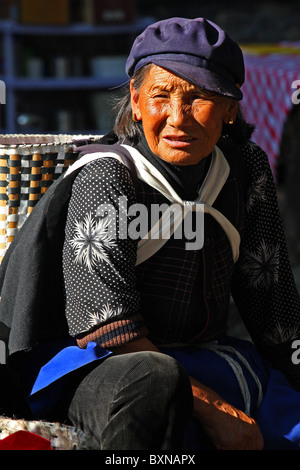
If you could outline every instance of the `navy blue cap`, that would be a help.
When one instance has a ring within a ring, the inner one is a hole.
[[[239,100],[244,96],[239,88],[243,84],[245,72],[243,54],[238,44],[231,39],[224,30],[214,23],[204,18],[190,19],[176,17],[156,22],[148,27],[135,39],[126,63],[126,73],[131,78],[141,67],[150,63],[163,67],[184,79],[204,89]]]

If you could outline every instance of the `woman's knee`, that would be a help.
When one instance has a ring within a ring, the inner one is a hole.
[[[149,351],[143,351],[109,357],[101,364],[85,377],[76,392],[76,396],[83,402],[86,408],[89,402],[93,403],[93,407],[99,407],[107,410],[116,405],[122,403],[146,403],[149,408],[166,405],[172,402],[178,402],[183,406],[190,410],[192,398],[192,394],[189,376],[180,364],[173,358],[167,355],[161,353]],[[106,402],[106,406],[102,405]]]
[[[149,351],[145,352],[141,352],[133,353],[134,357],[130,358],[134,364],[129,373],[127,369],[126,378],[127,381],[144,381],[144,384],[148,391],[154,388],[164,394],[173,395],[175,394],[191,396],[191,388],[189,376],[180,363],[170,356],[162,353]]]
[[[157,380],[165,380],[176,383],[180,384],[181,383],[190,385],[189,378],[188,374],[177,360],[172,357],[165,354],[161,353],[150,352],[148,356],[149,365],[148,366],[150,373],[155,376]]]
[[[125,434],[135,442],[139,439],[153,442],[154,436],[161,436],[162,430],[170,424],[170,428],[183,427],[192,411],[192,395],[189,376],[179,363],[171,357],[161,353],[151,352],[138,352],[109,357],[89,374],[77,390],[69,411],[71,421],[89,434],[98,436],[99,443],[105,441],[104,446],[111,445],[111,433],[123,440]],[[131,431],[124,434],[123,428]],[[105,440],[109,438],[109,444]],[[113,418],[118,417],[117,421]]]

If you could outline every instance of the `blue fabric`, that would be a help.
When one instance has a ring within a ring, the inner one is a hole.
[[[51,354],[55,353],[39,370],[28,398],[28,403],[35,417],[41,418],[47,415],[55,406],[58,402],[64,389],[65,384],[69,374],[80,368],[92,363],[92,362],[102,360],[112,353],[94,342],[90,342],[85,349],[79,348],[71,339],[65,343],[52,344],[52,349],[49,345],[47,349]],[[43,357],[43,350],[37,350],[36,356],[40,358]],[[37,368],[40,361],[36,361]],[[35,362],[31,361],[31,365]]]
[[[276,449],[280,450],[291,449],[300,449],[300,393],[294,390],[283,374],[277,370],[271,369],[267,388],[261,405],[256,412],[254,416],[259,425],[264,438],[266,449]]]
[[[102,348],[96,342],[90,342],[85,349],[82,349],[77,346],[70,346],[63,349],[57,354],[47,363],[42,367],[32,389],[31,394],[32,395],[49,386],[50,384],[75,370],[96,360],[102,359],[111,353],[111,352]]]
[[[258,407],[258,388],[254,380],[245,367],[234,354],[228,354],[239,362],[248,385],[251,397],[251,416],[257,421],[264,438],[264,450],[300,449],[300,393],[295,391],[282,373],[271,368],[267,361],[261,358],[251,342],[239,339],[227,337],[218,343],[220,344],[232,346],[245,357],[260,380],[265,395],[261,403]],[[187,348],[161,348],[162,352],[171,355],[179,361],[192,377],[214,390],[229,403],[245,412],[245,405],[242,393],[236,377],[227,361],[209,349]],[[193,418],[188,426],[185,438],[185,449],[201,450],[213,448],[212,444],[204,434],[197,422]]]

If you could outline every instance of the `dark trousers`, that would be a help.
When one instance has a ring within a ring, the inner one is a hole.
[[[93,440],[95,448],[105,450],[182,450],[185,429],[187,422],[191,415],[192,409],[192,393],[188,375],[176,360],[166,355],[154,352],[138,352],[109,357],[87,374],[76,389],[69,406],[68,415],[72,423],[81,429]]]

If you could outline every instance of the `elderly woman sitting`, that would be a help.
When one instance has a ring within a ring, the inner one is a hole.
[[[61,376],[68,376],[63,392],[53,409],[46,405],[43,417],[61,419],[65,417],[92,437],[97,449],[164,449],[259,449],[298,448],[300,399],[299,367],[291,361],[300,318],[300,305],[289,262],[271,173],[266,154],[250,140],[252,128],[244,122],[239,106],[244,78],[244,65],[241,50],[219,26],[205,19],[170,18],[151,25],[135,40],[127,61],[130,84],[118,106],[115,128],[96,145],[81,148],[83,156],[57,184],[58,189],[73,175],[71,196],[69,201],[61,252],[65,301],[63,309],[69,332],[62,336],[62,344],[71,338],[76,346],[62,348],[49,363],[55,372],[67,364],[70,369],[39,388],[35,380],[41,365],[41,351],[53,344],[50,327],[47,343],[38,336],[38,318],[33,323],[37,338],[20,369],[27,390],[33,390],[28,400],[34,414],[34,394],[60,383]],[[226,336],[230,293],[234,299],[254,343]],[[90,355],[93,350],[95,356],[76,365],[72,354]],[[155,210],[163,207],[163,216],[152,221]],[[5,292],[2,292],[1,312],[5,311]],[[134,217],[145,208],[144,217]],[[36,371],[29,381],[27,371]],[[48,325],[58,320],[49,316]],[[122,156],[126,152],[127,165]]]

